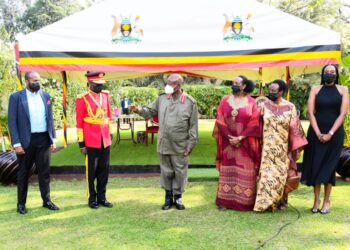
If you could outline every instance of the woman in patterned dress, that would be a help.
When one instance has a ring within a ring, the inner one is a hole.
[[[282,205],[286,205],[283,198],[289,168],[294,165],[299,156],[299,152],[307,142],[299,120],[295,106],[282,98],[283,94],[287,91],[286,83],[282,80],[274,80],[269,87],[269,99],[262,104],[261,111],[263,119],[262,150],[262,155],[257,188],[257,193],[254,210],[260,212],[268,210],[274,211]]]
[[[251,211],[254,205],[256,190],[256,179],[260,156],[260,150],[258,137],[260,136],[259,119],[260,115],[254,99],[246,94],[254,90],[254,83],[243,76],[239,76],[233,79],[232,94],[223,97],[218,108],[216,123],[214,128],[213,135],[216,139],[217,143],[217,147],[216,166],[219,171],[219,179],[217,192],[216,203],[220,211],[227,209],[233,209],[243,211]]]

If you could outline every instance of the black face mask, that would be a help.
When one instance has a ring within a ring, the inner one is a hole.
[[[29,82],[28,87],[32,92],[36,92],[40,90],[40,82],[32,82],[34,83],[30,83]]]
[[[102,91],[103,87],[103,85],[101,84],[91,83],[90,88],[94,93],[100,93]]]
[[[271,101],[275,102],[278,98],[278,93],[269,93],[268,97]]]
[[[232,85],[232,92],[235,93],[239,93],[241,91],[240,86]]]
[[[323,76],[324,81],[326,84],[330,84],[334,82],[335,82],[336,78],[336,75],[327,73],[326,72]]]

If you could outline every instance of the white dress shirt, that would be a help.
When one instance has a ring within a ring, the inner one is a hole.
[[[45,132],[47,131],[47,127],[45,105],[39,92],[33,93],[26,89],[26,92],[29,110],[29,114],[31,129],[31,133],[38,133]]]

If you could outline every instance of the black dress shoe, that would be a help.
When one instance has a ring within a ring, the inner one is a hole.
[[[104,201],[99,201],[98,204],[104,207],[110,208],[114,207],[112,206],[114,205],[106,200],[102,200]]]
[[[17,207],[17,211],[18,213],[23,215],[27,213],[27,209],[26,209],[25,205],[21,204],[18,204]]]
[[[175,195],[174,197],[174,201],[175,205],[178,210],[184,210],[185,208],[184,204],[182,203],[182,199],[181,195]]]
[[[167,210],[171,208],[173,204],[173,198],[172,191],[170,191],[166,190],[165,198],[165,202],[161,208],[163,209],[161,210]]]
[[[89,201],[88,206],[93,209],[97,209],[99,206],[99,204],[95,201],[91,202],[90,203]]]
[[[59,210],[59,207],[55,205],[52,201],[48,201],[43,203],[43,207],[48,208],[50,210]]]

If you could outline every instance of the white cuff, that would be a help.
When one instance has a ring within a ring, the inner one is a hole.
[[[21,143],[17,143],[13,145],[13,148],[21,147]]]
[[[56,144],[56,138],[51,139],[53,140],[53,144]]]

